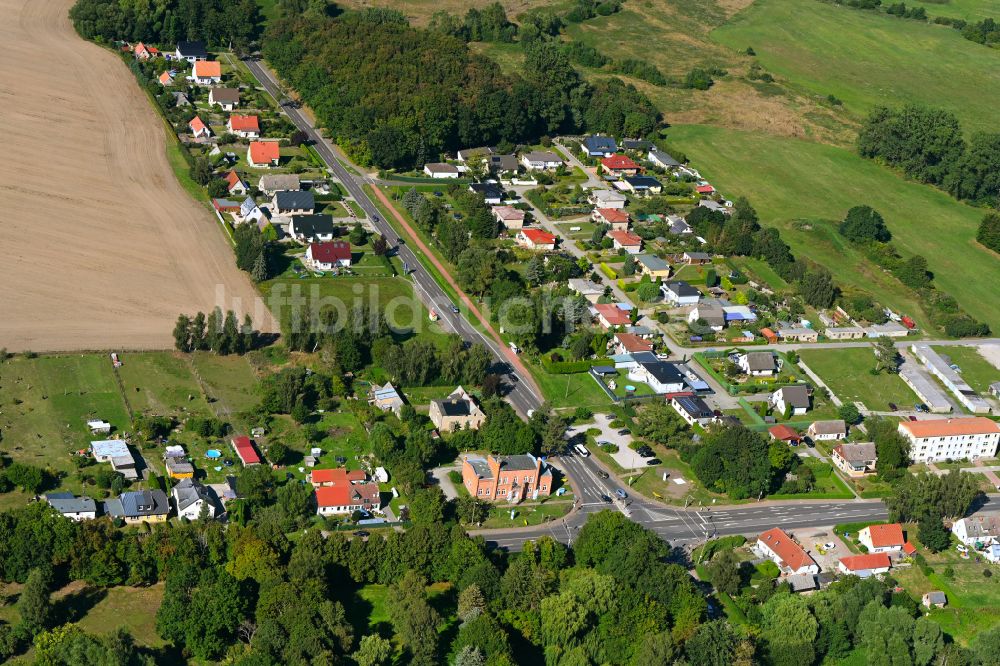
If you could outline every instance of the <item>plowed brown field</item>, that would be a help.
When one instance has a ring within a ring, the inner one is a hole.
[[[253,313],[258,328],[271,332],[277,328],[246,275],[236,269],[231,248],[213,215],[190,198],[177,182],[166,160],[164,125],[124,64],[113,54],[78,37],[67,16],[71,0],[0,0],[0,185],[0,348],[37,351],[171,347],[173,322],[180,312],[209,311],[214,305]]]

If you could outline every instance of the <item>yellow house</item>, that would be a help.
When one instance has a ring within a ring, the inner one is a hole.
[[[165,463],[167,474],[170,478],[179,479],[189,478],[194,478],[194,466],[183,458],[174,458],[166,458]]]
[[[169,513],[168,498],[162,490],[155,489],[153,490],[131,491],[123,493],[120,497],[108,500],[105,504],[105,512],[113,518],[122,518],[126,524],[134,525],[144,522],[157,523],[166,521]]]
[[[654,279],[666,279],[670,277],[671,271],[670,265],[664,260],[652,254],[637,254],[635,258],[639,270],[642,275],[647,275]]]

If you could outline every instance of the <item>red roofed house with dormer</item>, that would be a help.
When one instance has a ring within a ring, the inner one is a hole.
[[[227,130],[231,133],[244,138],[259,138],[260,134],[259,118],[255,115],[244,115],[232,114],[227,121]]]
[[[640,165],[626,155],[620,154],[613,154],[601,159],[601,169],[603,173],[620,177],[625,176],[635,176],[642,170]]]
[[[203,122],[199,116],[195,116],[189,123],[189,127],[191,134],[194,138],[207,138],[211,136],[211,129]]]
[[[516,243],[522,247],[534,250],[554,250],[556,243],[556,236],[548,232],[543,231],[539,229],[527,228],[519,231],[516,237]]]
[[[306,252],[306,263],[317,270],[332,270],[336,267],[350,267],[352,262],[351,248],[349,242],[339,241],[311,243]]]
[[[779,528],[773,528],[759,535],[755,548],[757,552],[775,562],[783,573],[791,575],[808,574],[819,574],[819,567],[806,551],[787,534]]]

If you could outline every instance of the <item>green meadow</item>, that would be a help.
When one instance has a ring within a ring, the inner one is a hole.
[[[973,240],[984,211],[959,203],[936,189],[904,179],[893,172],[846,149],[805,141],[703,126],[677,126],[668,131],[668,141],[688,155],[701,172],[728,197],[747,196],[759,212],[763,224],[777,226],[795,253],[828,266],[839,283],[868,291],[886,305],[909,313],[916,312],[921,325],[920,305],[914,293],[867,260],[834,231],[834,226],[853,205],[868,204],[881,212],[894,235],[893,242],[905,256],[918,253],[926,257],[938,288],[954,296],[971,315],[989,323],[993,330],[1000,330],[1000,299],[996,299],[995,286],[1000,275],[1000,261]]]
[[[847,109],[861,116],[878,104],[898,105],[913,101],[954,111],[967,131],[995,131],[995,114],[1000,102],[1000,51],[968,41],[951,27],[904,19],[869,11],[861,11],[816,0],[758,0],[712,33],[713,39],[737,51],[752,47],[763,67],[791,87],[823,98],[831,94],[843,101]],[[1000,18],[995,1],[951,0],[971,16],[974,10]],[[922,3],[930,15],[953,15],[948,9],[950,4]]]

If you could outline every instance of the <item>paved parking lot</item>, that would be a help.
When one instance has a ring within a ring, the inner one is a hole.
[[[646,460],[628,446],[633,440],[632,434],[624,435],[619,434],[620,428],[611,428],[610,423],[614,417],[604,414],[595,414],[593,423],[574,426],[567,431],[567,436],[571,438],[577,434],[584,433],[587,429],[596,428],[602,431],[595,438],[597,442],[609,442],[618,446],[618,453],[611,454],[620,467],[626,469],[646,468]]]

